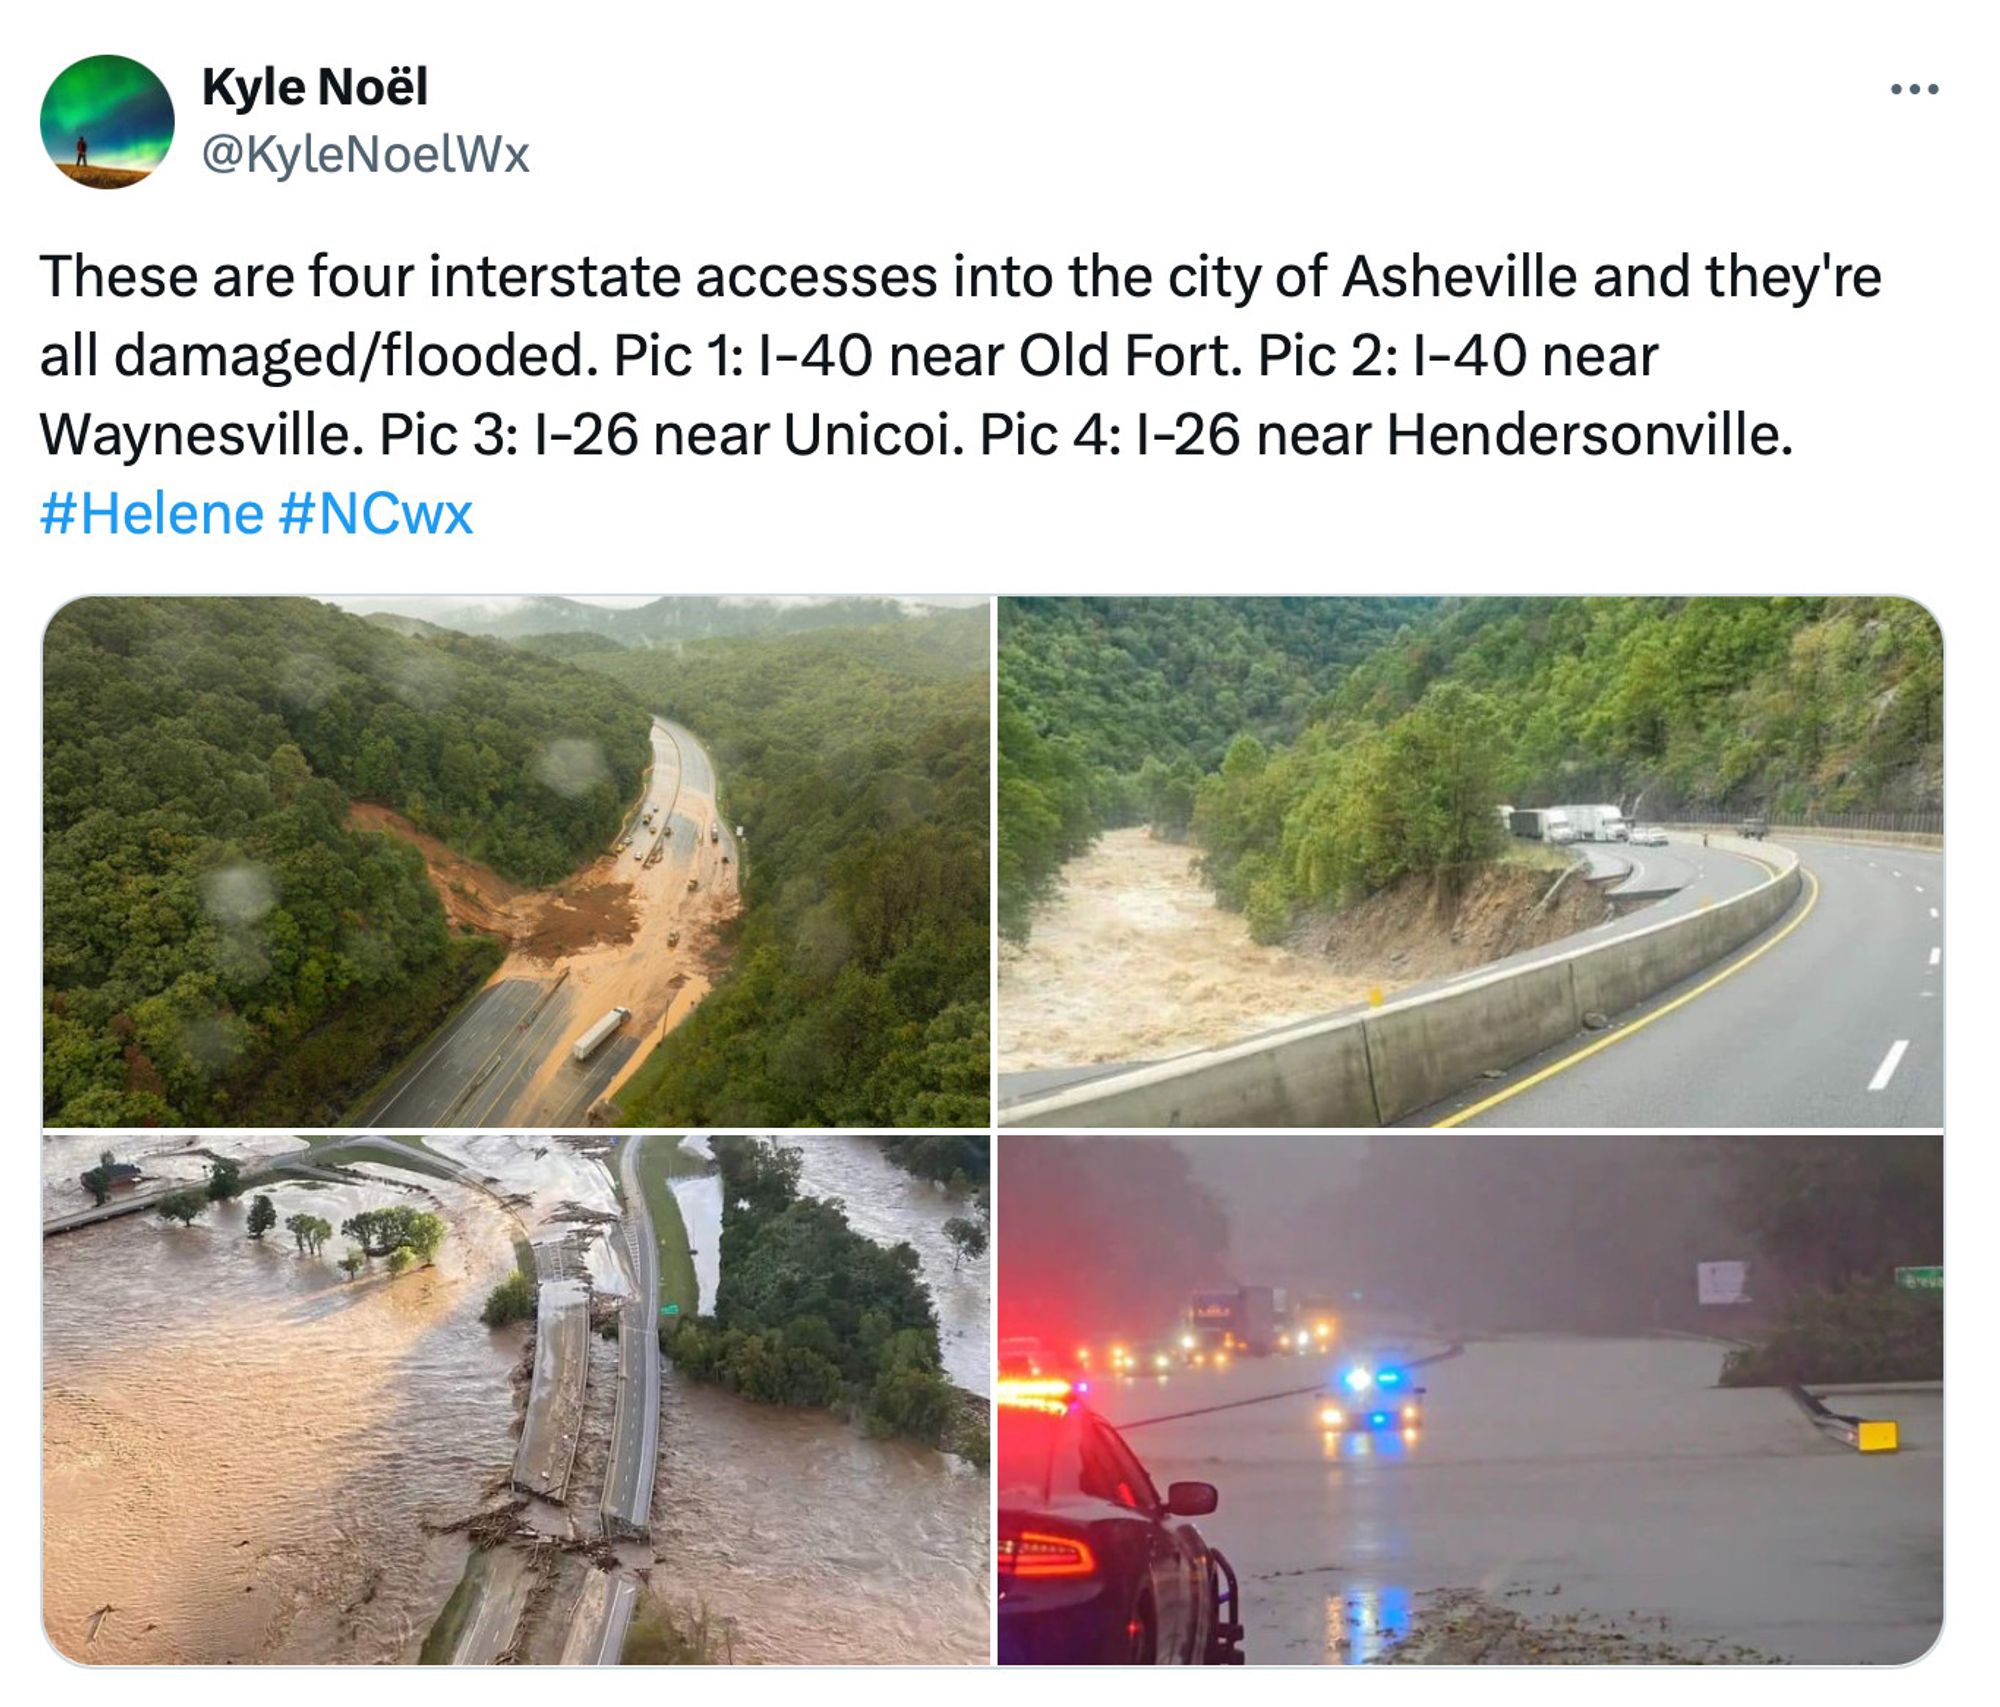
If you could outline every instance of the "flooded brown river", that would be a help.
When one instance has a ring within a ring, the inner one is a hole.
[[[989,1479],[951,1456],[881,1440],[829,1414],[765,1407],[679,1378],[669,1363],[663,1375],[660,1463],[653,1508],[654,1564],[649,1593],[664,1600],[683,1624],[705,1607],[712,1628],[727,1623],[736,1660],[790,1663],[982,1663],[988,1658]],[[986,1391],[990,1334],[985,1259],[953,1272],[941,1222],[964,1207],[946,1193],[890,1164],[871,1139],[813,1135],[793,1141],[804,1153],[800,1188],[809,1195],[843,1200],[854,1230],[883,1244],[907,1240],[916,1247],[936,1302],[947,1369],[958,1384]],[[719,1229],[689,1225],[697,1250],[711,1246]]]
[[[1367,984],[1286,949],[1255,944],[1241,915],[1221,910],[1192,867],[1196,849],[1155,840],[1143,826],[1107,832],[1091,851],[1064,867],[1056,897],[1036,911],[1028,944],[1000,952],[994,1066],[1000,1073],[1162,1057],[1190,1049],[1217,1046],[1365,998]]]
[[[346,1284],[332,1262],[348,1243],[336,1234],[319,1260],[298,1255],[281,1219],[304,1208],[336,1224],[360,1208],[418,1200],[390,1185],[271,1185],[281,1224],[260,1244],[244,1237],[245,1199],[184,1230],[142,1213],[44,1242],[45,1617],[58,1647],[99,1663],[411,1661],[463,1572],[465,1544],[421,1529],[471,1512],[507,1476],[519,1410],[508,1378],[521,1348],[520,1329],[494,1335],[476,1321],[486,1292],[512,1262],[512,1221],[483,1193],[425,1178],[454,1228],[437,1271]],[[684,1618],[704,1606],[740,1661],[973,1664],[987,1656],[988,1479],[945,1455],[878,1440],[831,1414],[774,1409],[680,1380],[665,1370],[649,1591]],[[934,1289],[953,1379],[986,1386],[985,1261],[953,1271],[940,1228],[957,1201],[895,1168],[867,1140],[807,1138],[806,1191],[843,1199],[858,1232],[916,1244]],[[556,1139],[498,1134],[437,1142],[515,1193],[536,1236],[571,1218],[566,1205],[611,1203],[605,1163]],[[45,1153],[45,1210],[76,1209],[74,1173],[96,1154]],[[200,1162],[164,1152],[147,1166],[153,1178],[198,1177]],[[715,1249],[713,1225],[690,1228],[696,1249]],[[594,1484],[577,1510],[594,1516]]]
[[[421,1200],[390,1186],[269,1186],[281,1224],[259,1243],[244,1236],[247,1200],[219,1207],[190,1229],[137,1213],[44,1243],[44,1613],[51,1639],[72,1658],[105,1663],[410,1660],[464,1565],[464,1543],[419,1527],[466,1513],[510,1463],[513,1402],[507,1379],[519,1340],[487,1331],[476,1319],[486,1291],[512,1262],[506,1217],[483,1195],[440,1181],[425,1181],[453,1228],[436,1269],[347,1283],[333,1262],[347,1245],[337,1234],[317,1260],[298,1254],[281,1220],[304,1209],[336,1224],[360,1208]]]
[[[923,1279],[931,1289],[937,1312],[944,1365],[955,1385],[990,1394],[991,1292],[989,1258],[967,1260],[954,1270],[952,1248],[942,1231],[945,1219],[972,1213],[966,1204],[932,1183],[914,1177],[884,1157],[879,1141],[863,1137],[826,1134],[797,1141],[804,1154],[800,1185],[809,1195],[843,1200],[853,1230],[879,1243],[909,1242],[918,1251]]]
[[[737,1661],[900,1664],[983,1663],[987,1657],[988,1483],[985,1475],[937,1452],[875,1439],[830,1414],[765,1407],[677,1377],[669,1366],[664,1379],[660,1464],[654,1499],[651,1594],[662,1597],[682,1621],[705,1606],[713,1628],[727,1620]]]

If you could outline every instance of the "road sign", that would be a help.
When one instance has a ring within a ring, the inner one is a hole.
[[[667,1316],[678,1316],[680,1308],[678,1303],[668,1303],[660,1306],[660,1314]]]
[[[1749,1302],[1746,1288],[1747,1264],[1741,1260],[1697,1263],[1697,1287],[1698,1303],[1702,1305],[1733,1305]]]
[[[1943,1265],[1897,1267],[1894,1272],[1895,1284],[1901,1288],[1914,1291],[1933,1292],[1943,1292]]]

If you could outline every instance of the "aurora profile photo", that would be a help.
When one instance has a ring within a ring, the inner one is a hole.
[[[174,134],[174,108],[165,86],[147,66],[125,56],[106,54],[84,58],[68,66],[51,83],[41,107],[41,138],[52,162],[71,180],[93,189],[120,189],[145,180],[166,156]]]

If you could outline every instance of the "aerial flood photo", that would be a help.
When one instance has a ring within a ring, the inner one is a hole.
[[[500,599],[123,598],[78,600],[54,615],[44,642],[44,1124],[49,1127],[436,1128],[652,1126],[985,1128],[988,1120],[990,603],[984,599],[675,597],[646,600]]]
[[[985,1664],[989,1656],[989,1139],[953,1133],[772,1137],[682,1133],[370,1132],[329,1139],[120,1131],[44,1140],[43,1623],[58,1652],[83,1663]]]
[[[1275,1665],[1897,1665],[1921,1658],[1939,1634],[1943,1603],[1943,1141],[1928,1135],[1017,1135],[999,1147],[997,1488],[999,1657],[1002,1664],[1190,1663]]]
[[[1943,645],[1929,612],[1896,597],[1003,598],[998,659],[998,994],[993,1047],[1000,1126],[1067,1129],[1438,1126],[1755,1130],[1941,1126],[1943,1105]]]

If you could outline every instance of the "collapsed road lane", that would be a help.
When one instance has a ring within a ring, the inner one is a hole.
[[[1316,1425],[1317,1401],[1303,1396],[1137,1429],[1130,1439],[1159,1487],[1182,1478],[1216,1483],[1220,1506],[1200,1527],[1240,1572],[1250,1663],[1336,1663],[1377,1658],[1421,1622],[1430,1594],[1470,1590],[1533,1621],[1583,1614],[1645,1637],[1807,1663],[1904,1663],[1925,1651],[1941,1622],[1942,1449],[1941,1394],[1903,1396],[1905,1451],[1869,1460],[1827,1440],[1782,1390],[1716,1388],[1724,1346],[1695,1338],[1523,1338],[1469,1343],[1462,1355],[1423,1369],[1424,1425],[1416,1434],[1329,1435]],[[1345,1364],[1269,1358],[1154,1380],[1097,1383],[1092,1402],[1118,1425],[1302,1385]]]
[[[1560,1046],[1410,1118],[1411,1125],[1468,1124],[1520,1127],[1938,1128],[1943,1109],[1942,853],[1801,839],[1796,845],[1807,880],[1799,904],[1762,937],[1625,1015],[1603,1036]]]

